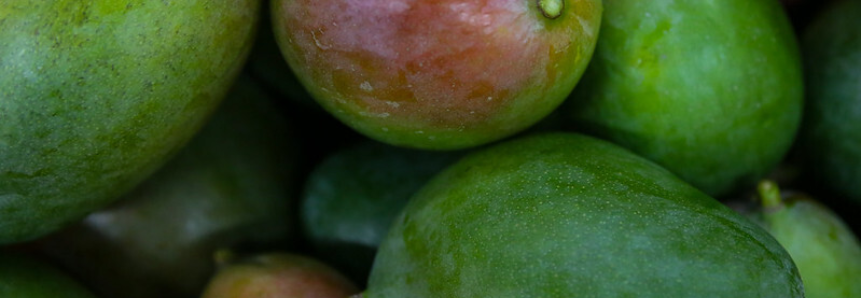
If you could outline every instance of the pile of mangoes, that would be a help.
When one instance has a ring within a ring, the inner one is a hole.
[[[117,0],[68,1],[0,0],[0,298],[187,298],[604,297],[861,297],[861,246],[858,239],[861,204],[861,1],[695,0]]]

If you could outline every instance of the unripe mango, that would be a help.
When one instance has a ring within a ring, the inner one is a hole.
[[[0,2],[0,244],[28,240],[47,234],[111,202],[146,178],[182,147],[199,128],[224,96],[244,62],[251,45],[260,5],[258,0],[172,1],[118,0],[76,1],[15,0]]]
[[[417,193],[397,219],[379,249],[364,298],[535,297],[547,298],[566,297],[769,297],[780,298],[803,297],[803,287],[798,272],[789,255],[765,230],[691,186],[661,167],[611,143],[576,134],[555,133],[529,136],[498,144],[468,155],[436,176]]]

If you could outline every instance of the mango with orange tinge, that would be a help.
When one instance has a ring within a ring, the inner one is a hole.
[[[272,1],[273,27],[282,54],[303,85],[326,110],[354,129],[372,138],[394,145],[427,149],[455,149],[471,147],[501,139],[522,130],[539,121],[561,104],[579,80],[593,53],[600,27],[602,5],[600,0],[564,0],[544,1],[484,0],[480,1],[376,0],[359,1],[305,0],[285,1]]]

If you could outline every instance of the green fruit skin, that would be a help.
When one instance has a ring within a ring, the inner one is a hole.
[[[90,292],[64,273],[41,261],[23,255],[6,253],[0,253],[0,297],[21,298],[96,298]]]
[[[394,220],[412,196],[433,176],[462,156],[464,152],[436,152],[396,147],[373,141],[366,141],[355,146],[338,151],[319,164],[307,178],[303,194],[300,215],[304,233],[317,250],[324,253],[320,258],[333,263],[357,280],[366,279],[371,267],[376,250]]]
[[[305,88],[327,112],[355,130],[373,139],[396,146],[438,150],[451,150],[473,147],[510,136],[538,122],[560,105],[578,82],[592,56],[601,22],[601,0],[565,0],[565,9],[560,17],[552,19],[545,18],[534,1],[510,0],[493,0],[478,2],[466,0],[368,0],[359,2],[331,0],[273,0],[271,6],[274,32],[284,58]]]
[[[297,161],[293,134],[288,123],[259,88],[247,78],[242,76],[211,120],[178,156],[111,207],[91,214],[80,223],[40,241],[41,249],[69,268],[85,283],[106,298],[193,297],[198,295],[214,270],[212,256],[215,251],[224,247],[282,245],[292,240],[295,187],[292,182]]]
[[[551,133],[516,139],[467,156],[432,179],[411,201],[396,221],[379,250],[364,298],[407,297],[803,297],[803,287],[796,268],[785,250],[763,229],[689,185],[659,166],[608,142],[577,134]]]
[[[0,244],[28,240],[44,235],[105,205],[133,187],[158,168],[194,134],[221,100],[243,64],[252,43],[260,5],[258,0],[187,1],[104,0],[89,1],[4,1],[0,6]]]
[[[772,210],[768,209],[748,215],[768,230],[788,252],[797,266],[805,287],[805,297],[810,298],[840,298],[861,297],[861,283],[857,282],[861,274],[861,244],[849,227],[835,214],[826,207],[807,197],[797,195],[786,199],[783,205]]]
[[[721,197],[755,183],[782,160],[792,143],[801,118],[803,99],[802,71],[795,37],[783,10],[777,0],[673,1],[606,0],[600,38],[592,62],[563,109],[576,129],[610,140],[656,162],[713,197]]]
[[[285,253],[267,253],[233,263],[224,265],[212,279],[200,298],[260,298],[264,297],[297,298],[343,298],[359,292],[358,288],[339,272],[324,264],[314,259],[303,256]]]
[[[861,132],[857,123],[861,123],[861,4],[857,1],[838,1],[818,15],[805,31],[802,40],[802,48],[805,64],[805,76],[807,96],[803,122],[798,141],[799,155],[803,163],[803,168],[807,176],[818,182],[839,197],[861,203],[861,190],[858,186],[861,182]]]

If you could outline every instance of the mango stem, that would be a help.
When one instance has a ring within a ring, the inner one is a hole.
[[[564,9],[564,0],[537,0],[537,4],[539,9],[546,18],[553,19],[559,17]]]
[[[776,183],[770,180],[764,180],[759,183],[757,187],[758,193],[762,202],[762,205],[765,210],[772,210],[777,209],[781,207],[783,203],[781,197],[780,191]]]

